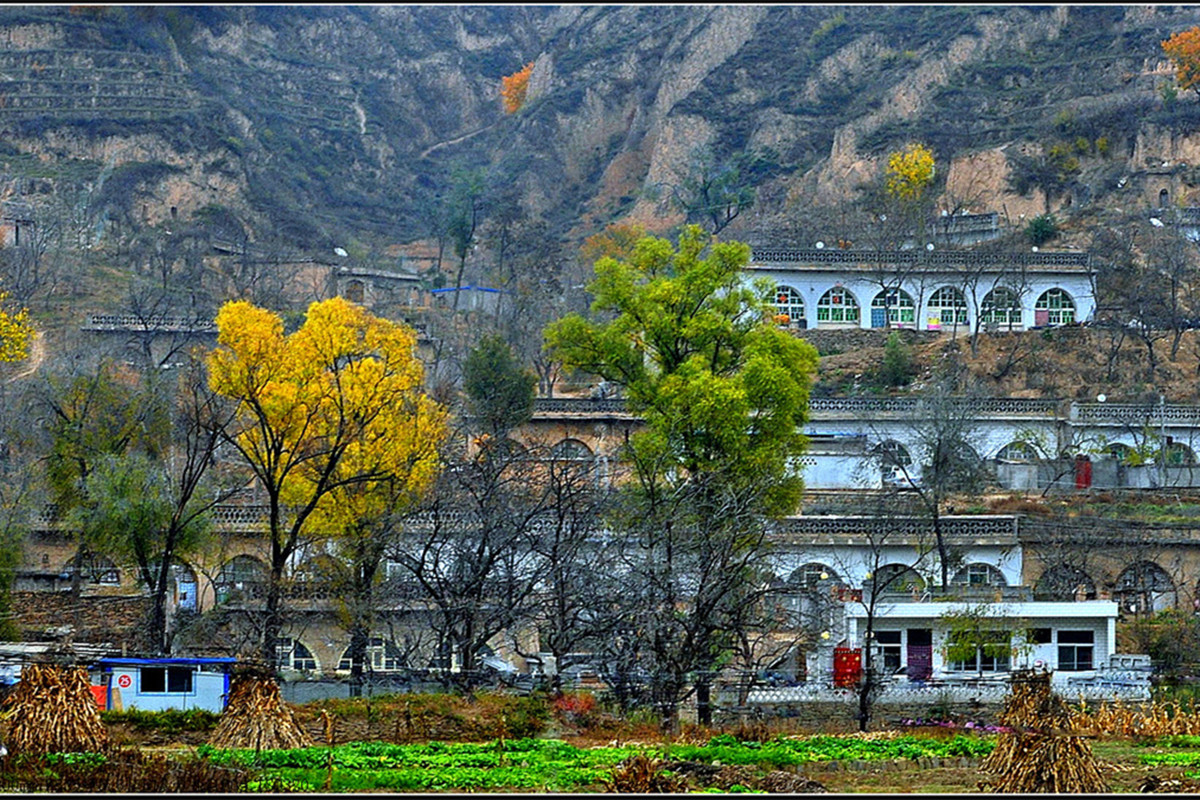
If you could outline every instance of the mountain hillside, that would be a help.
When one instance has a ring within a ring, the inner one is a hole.
[[[695,149],[709,146],[718,160],[746,150],[767,153],[769,165],[755,174],[761,220],[795,206],[838,203],[877,173],[880,157],[912,139],[930,144],[952,188],[969,174],[987,182],[973,199],[979,210],[1040,211],[1037,193],[1018,196],[1003,181],[1010,153],[1047,148],[1066,135],[1106,141],[1106,162],[1078,179],[1073,202],[1096,202],[1118,191],[1113,177],[1195,155],[1196,98],[1182,97],[1167,111],[1159,91],[1170,75],[1158,43],[1173,32],[1200,23],[1200,10],[1188,7],[928,7],[352,6],[348,7],[9,7],[0,12],[0,121],[8,182],[36,191],[55,181],[92,180],[109,170],[109,213],[152,222],[217,204],[313,247],[350,239],[403,242],[428,236],[436,196],[449,190],[454,169],[480,169],[489,188],[549,222],[560,235],[584,236],[608,222],[629,217],[659,227],[672,219],[662,187],[678,183]],[[506,115],[500,99],[501,78],[534,64],[524,107]],[[762,237],[747,217],[736,226]]]
[[[753,244],[877,246],[876,218],[863,214],[889,153],[921,141],[935,156],[934,213],[996,213],[1002,237],[989,246],[1028,248],[1022,229],[1036,216],[1053,211],[1061,230],[1050,248],[1081,247],[1107,259],[1116,230],[1138,254],[1137,230],[1158,206],[1200,206],[1200,96],[1176,91],[1160,42],[1200,22],[1200,8],[1181,6],[431,6],[31,7],[0,8],[0,213],[6,226],[35,222],[36,240],[23,254],[0,258],[4,287],[53,325],[78,331],[81,314],[139,306],[203,317],[230,294],[260,297],[263,283],[316,258],[368,268],[417,270],[425,286],[523,281],[560,294],[585,283],[586,273],[563,281],[560,265],[575,262],[581,241],[614,223],[634,223],[663,234],[688,217]],[[737,197],[736,207],[685,201],[706,180]],[[219,284],[193,292],[217,251],[225,260]],[[170,302],[143,299],[153,287]],[[519,85],[507,109],[501,93]]]

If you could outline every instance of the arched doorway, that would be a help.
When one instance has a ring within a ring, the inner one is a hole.
[[[1119,604],[1119,610],[1123,613],[1138,616],[1156,613],[1160,611],[1175,607],[1177,600],[1174,582],[1162,567],[1152,561],[1145,560],[1134,563],[1124,570],[1117,579],[1115,587],[1115,598]]]
[[[1064,563],[1058,563],[1044,571],[1034,587],[1034,599],[1040,601],[1056,601],[1060,602],[1073,601],[1078,599],[1093,600],[1097,597],[1095,582],[1084,570]]]
[[[1040,295],[1035,304],[1035,326],[1055,326],[1072,324],[1075,320],[1075,303],[1068,293],[1062,289],[1055,287],[1047,290]]]
[[[871,328],[880,328],[889,326],[910,327],[915,326],[915,304],[911,295],[900,289],[894,289],[880,292],[873,300],[871,306]]]

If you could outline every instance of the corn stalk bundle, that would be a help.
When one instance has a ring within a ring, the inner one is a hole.
[[[1000,734],[995,749],[983,762],[980,769],[996,777],[985,783],[994,791],[1008,793],[1107,793],[1107,787],[1089,743],[1078,734],[1074,717],[1068,704],[1051,690],[1050,673],[1014,672],[1011,693],[1000,716],[1001,723],[1013,729],[1012,733]]]
[[[314,746],[313,739],[299,725],[292,711],[282,700],[278,685],[271,675],[258,671],[247,671],[233,678],[228,702],[209,740],[210,744],[217,748],[282,749]]]
[[[32,663],[22,669],[19,681],[5,701],[5,717],[9,722],[7,746],[13,753],[42,754],[56,752],[102,752],[109,747],[108,731],[101,720],[98,706],[92,693],[87,672],[82,666],[65,666],[47,663]]]
[[[1200,735],[1200,714],[1190,700],[1186,706],[1179,703],[1164,703],[1156,701],[1129,707],[1118,700],[1111,704],[1105,701],[1090,713],[1079,717],[1077,723],[1080,730],[1096,736],[1112,735],[1130,737],[1149,737],[1156,738],[1169,735]],[[1081,702],[1081,708],[1087,710],[1086,703]]]

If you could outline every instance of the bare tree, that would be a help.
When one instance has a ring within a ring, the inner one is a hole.
[[[506,439],[485,441],[471,452],[462,451],[447,464],[430,499],[409,523],[407,532],[387,556],[419,586],[420,595],[429,608],[429,626],[438,640],[433,664],[444,670],[444,678],[469,688],[489,641],[502,631],[512,631],[529,621],[542,571],[535,547],[537,522],[545,510],[545,501],[534,482],[535,465],[514,442]]]
[[[545,492],[544,513],[537,523],[531,545],[540,562],[537,592],[538,600],[533,609],[533,618],[537,627],[540,652],[548,652],[555,660],[556,667],[564,665],[566,654],[594,647],[596,639],[603,634],[603,611],[605,599],[597,590],[596,577],[604,573],[612,538],[601,529],[601,518],[608,491],[599,463],[588,454],[562,447],[547,447],[535,446],[541,457],[537,477]],[[561,674],[556,668],[551,678],[552,689],[561,689]],[[513,647],[520,654],[521,644],[514,636]]]
[[[215,332],[214,323],[215,309],[207,298],[187,288],[185,283],[181,287],[164,289],[156,286],[141,285],[132,287],[127,294],[119,315],[122,319],[126,348],[135,352],[138,366],[143,370],[161,368],[181,362],[191,349],[207,343]]]
[[[861,590],[848,593],[847,601],[861,608],[862,630],[858,632],[861,643],[861,674],[857,688],[859,730],[865,732],[869,728],[876,702],[888,682],[881,665],[876,663],[875,636],[878,621],[887,615],[893,604],[925,584],[923,573],[929,569],[927,554],[931,551],[933,528],[919,518],[915,521],[899,510],[894,500],[885,493],[877,496],[871,517],[863,524],[861,545],[833,560],[846,576],[863,575]],[[910,554],[898,562],[896,554],[911,549]]]
[[[624,494],[616,507],[622,533],[613,566],[624,592],[613,598],[610,613],[622,622],[622,634],[612,637],[606,657],[614,663],[640,671],[665,732],[677,731],[680,703],[694,691],[702,722],[711,714],[710,693],[716,670],[723,662],[722,654],[734,647],[737,630],[764,609],[761,576],[769,570],[764,544],[768,523],[759,510],[760,495],[756,491],[717,480],[683,484],[670,488],[645,485],[641,494]],[[640,476],[652,475],[665,466],[642,463],[633,469]]]
[[[914,494],[932,525],[934,544],[937,549],[941,587],[948,587],[952,556],[943,530],[942,519],[947,500],[956,494],[977,491],[987,480],[986,469],[974,444],[976,417],[972,395],[953,393],[953,378],[943,375],[932,389],[919,397],[914,409],[902,425],[915,453],[910,453],[905,447],[881,446],[875,448],[873,462],[881,471],[886,470],[900,479],[896,487]],[[875,431],[877,437],[889,442],[894,440]]]

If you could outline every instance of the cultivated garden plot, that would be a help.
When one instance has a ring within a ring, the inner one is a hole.
[[[751,793],[874,792],[971,793],[993,791],[1007,775],[1035,774],[1061,781],[1083,774],[1113,792],[1200,791],[1200,735],[1187,732],[1200,722],[1195,708],[1158,702],[1134,706],[1069,706],[1032,684],[1019,693],[997,720],[906,718],[881,723],[882,731],[848,734],[806,731],[785,719],[703,728],[687,724],[676,738],[661,738],[651,717],[616,713],[580,691],[556,699],[481,693],[467,697],[452,695],[396,695],[316,702],[290,708],[315,745],[277,748],[224,746],[219,715],[178,712],[104,712],[102,719],[109,735],[89,752],[17,751],[0,760],[0,790],[64,792],[531,792],[746,792]],[[1040,763],[1053,754],[1059,763]]]

